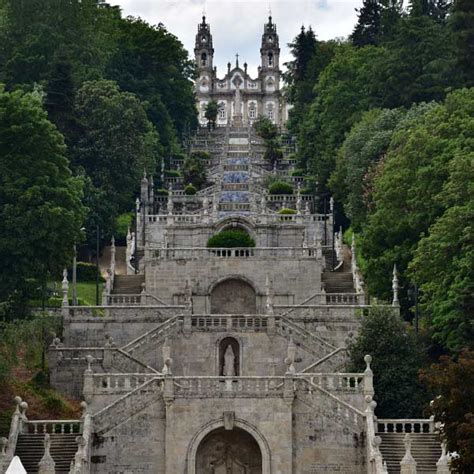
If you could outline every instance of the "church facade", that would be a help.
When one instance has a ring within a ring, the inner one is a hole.
[[[252,78],[248,72],[248,66],[245,62],[241,67],[238,54],[234,66],[229,62],[227,66],[227,72],[223,78],[218,77],[217,69],[213,64],[214,54],[213,39],[209,25],[204,17],[198,28],[194,50],[198,76],[195,83],[199,120],[202,125],[206,124],[205,112],[207,104],[212,101],[217,101],[219,110],[217,121],[218,126],[234,124],[250,124],[262,116],[268,117],[272,122],[280,126],[284,126],[288,117],[288,106],[284,99],[280,85],[281,76],[279,39],[276,26],[270,17],[264,27],[261,44],[261,61],[256,78]]]

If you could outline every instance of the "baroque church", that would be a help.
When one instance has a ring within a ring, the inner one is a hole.
[[[205,115],[206,106],[211,100],[218,103],[218,116],[217,125],[224,126],[235,123],[252,124],[258,117],[266,116],[275,124],[282,126],[287,122],[289,106],[285,103],[280,86],[281,73],[279,64],[280,54],[279,39],[276,26],[270,16],[264,27],[261,44],[261,64],[258,68],[258,76],[254,79],[247,73],[248,66],[245,62],[242,69],[239,63],[239,55],[236,56],[236,62],[234,68],[229,61],[227,68],[227,73],[222,79],[218,78],[217,68],[213,66],[214,51],[213,42],[210,26],[204,17],[198,27],[195,45],[195,59],[198,69],[198,77],[196,81],[196,94],[200,121],[204,126],[207,122]]]
[[[278,37],[271,17],[265,27],[262,44],[262,65],[256,80],[237,64],[221,81],[212,66],[213,50],[210,29],[204,18],[197,35],[196,56],[199,60],[198,96],[200,113],[205,102],[213,99],[221,103],[220,126],[211,131],[201,126],[190,144],[190,153],[206,151],[207,185],[194,195],[185,195],[183,179],[162,173],[158,181],[169,193],[157,193],[153,177],[143,176],[135,206],[135,225],[128,233],[125,261],[119,262],[113,240],[101,306],[76,306],[69,299],[69,282],[64,271],[61,315],[63,332],[54,339],[47,353],[51,385],[61,392],[82,401],[82,417],[70,420],[35,420],[28,416],[28,401],[16,397],[9,437],[0,440],[0,473],[11,472],[20,462],[28,473],[113,474],[317,474],[321,473],[380,474],[449,473],[448,461],[432,419],[378,419],[370,354],[365,355],[366,369],[358,373],[347,371],[347,346],[370,311],[356,257],[355,243],[344,244],[341,231],[335,230],[332,200],[327,213],[319,213],[313,195],[301,193],[306,178],[294,176],[291,142],[284,144],[284,155],[273,168],[264,160],[265,146],[251,126],[252,120],[264,114],[280,125],[285,121],[279,83],[280,75]],[[210,239],[230,229],[247,235],[252,244],[244,247],[210,247]],[[294,194],[268,194],[266,183],[275,176],[293,186]],[[389,306],[394,318],[399,317],[397,273],[392,274],[393,300]],[[178,170],[183,163],[177,158],[169,166]]]

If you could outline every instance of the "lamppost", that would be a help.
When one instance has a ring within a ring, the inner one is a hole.
[[[99,266],[99,253],[100,241],[99,236],[101,235],[99,234],[100,228],[98,223],[96,226],[96,306],[99,306],[99,277],[100,273]]]
[[[419,331],[419,291],[417,283],[415,282],[412,287],[408,289],[408,294],[410,298],[414,303],[415,307],[415,332],[418,337]]]
[[[78,305],[77,292],[77,246],[76,242],[74,242],[73,253],[73,260],[72,281],[72,303],[73,307]],[[80,231],[83,232],[85,231],[85,227],[81,227]]]

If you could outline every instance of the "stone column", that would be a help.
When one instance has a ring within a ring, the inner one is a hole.
[[[94,392],[93,377],[92,362],[94,361],[94,357],[91,355],[87,355],[86,358],[88,366],[84,373],[84,377],[83,394],[84,399],[87,403],[91,403],[93,396]]]
[[[447,455],[446,445],[443,441],[441,445],[442,451],[442,453],[439,459],[436,464],[437,468],[436,473],[439,474],[449,474],[450,472],[449,463],[449,459]]]
[[[369,355],[365,355],[364,360],[366,364],[366,368],[364,372],[364,385],[363,392],[365,396],[369,395],[369,396],[373,397],[375,392],[374,393],[373,378],[373,372],[370,365],[372,361],[372,357]]]

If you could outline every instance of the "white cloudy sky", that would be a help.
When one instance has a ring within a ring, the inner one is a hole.
[[[355,9],[361,5],[362,0],[108,0],[111,4],[120,5],[125,15],[139,16],[153,24],[161,22],[182,41],[187,50],[192,54],[197,26],[205,9],[213,34],[215,54],[214,64],[218,67],[218,75],[222,76],[226,69],[227,61],[235,62],[235,53],[240,53],[241,64],[246,61],[249,66],[249,70],[253,76],[260,60],[259,51],[262,31],[270,8],[280,36],[281,58],[282,63],[289,59],[287,44],[298,33],[302,23],[306,26],[311,25],[320,39],[326,39],[347,36],[352,30],[357,18]]]

